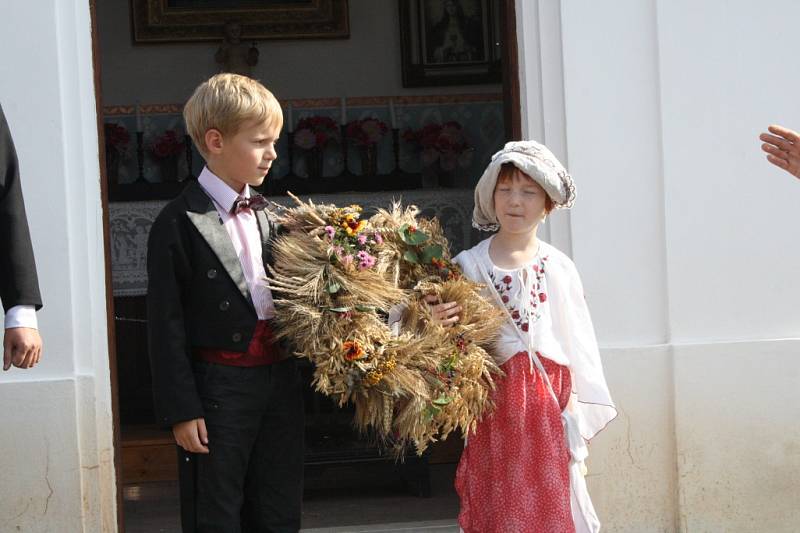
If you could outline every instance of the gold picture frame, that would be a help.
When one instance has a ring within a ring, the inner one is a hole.
[[[320,39],[349,37],[349,15],[348,0],[131,0],[133,28],[133,39],[135,43],[155,43],[197,41],[220,41],[223,37],[223,27],[228,22],[236,22],[242,27],[242,40],[285,39]]]

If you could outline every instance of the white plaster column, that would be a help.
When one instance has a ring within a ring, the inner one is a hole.
[[[0,375],[0,469],[5,482],[0,485],[0,531],[116,531],[116,499],[113,463],[110,378],[107,343],[104,256],[89,4],[44,0],[35,2],[3,1],[0,38],[5,57],[0,67],[0,97],[15,140],[44,306],[37,316],[45,347],[41,363],[32,370],[13,369]]]

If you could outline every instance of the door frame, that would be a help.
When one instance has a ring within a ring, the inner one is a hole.
[[[92,55],[99,159],[104,257],[104,267],[106,294],[106,321],[111,391],[112,426],[113,438],[113,460],[115,476],[116,498],[116,519],[118,532],[124,533],[124,516],[121,462],[121,445],[119,411],[118,376],[116,349],[115,320],[111,267],[108,186],[105,155],[104,120],[102,98],[101,67],[101,56],[97,23],[97,0],[89,0]]]
[[[123,481],[121,463],[121,443],[119,409],[118,375],[116,349],[115,315],[111,268],[108,184],[105,157],[104,121],[102,95],[101,70],[101,54],[97,22],[97,0],[89,0],[91,28],[92,56],[97,124],[102,214],[106,295],[107,332],[111,390],[111,400],[113,432],[113,459],[115,475],[116,497],[116,520],[119,533],[124,533]],[[520,140],[522,135],[517,24],[515,0],[500,0],[502,44],[503,85],[503,109],[506,141]]]

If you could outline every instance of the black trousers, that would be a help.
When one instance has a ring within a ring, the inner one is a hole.
[[[299,530],[303,483],[304,415],[301,381],[295,357],[270,365],[247,368],[195,362],[195,378],[204,406],[210,454],[192,454],[178,448],[182,529],[186,533],[293,533]]]

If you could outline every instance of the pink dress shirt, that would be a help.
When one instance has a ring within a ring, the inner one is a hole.
[[[218,212],[223,225],[230,237],[238,257],[259,319],[264,320],[274,317],[275,311],[271,291],[267,282],[265,269],[262,258],[261,236],[255,213],[249,208],[243,209],[237,214],[232,213],[233,206],[238,198],[250,198],[251,192],[249,185],[239,194],[214,174],[205,166],[197,180],[212,199]]]

